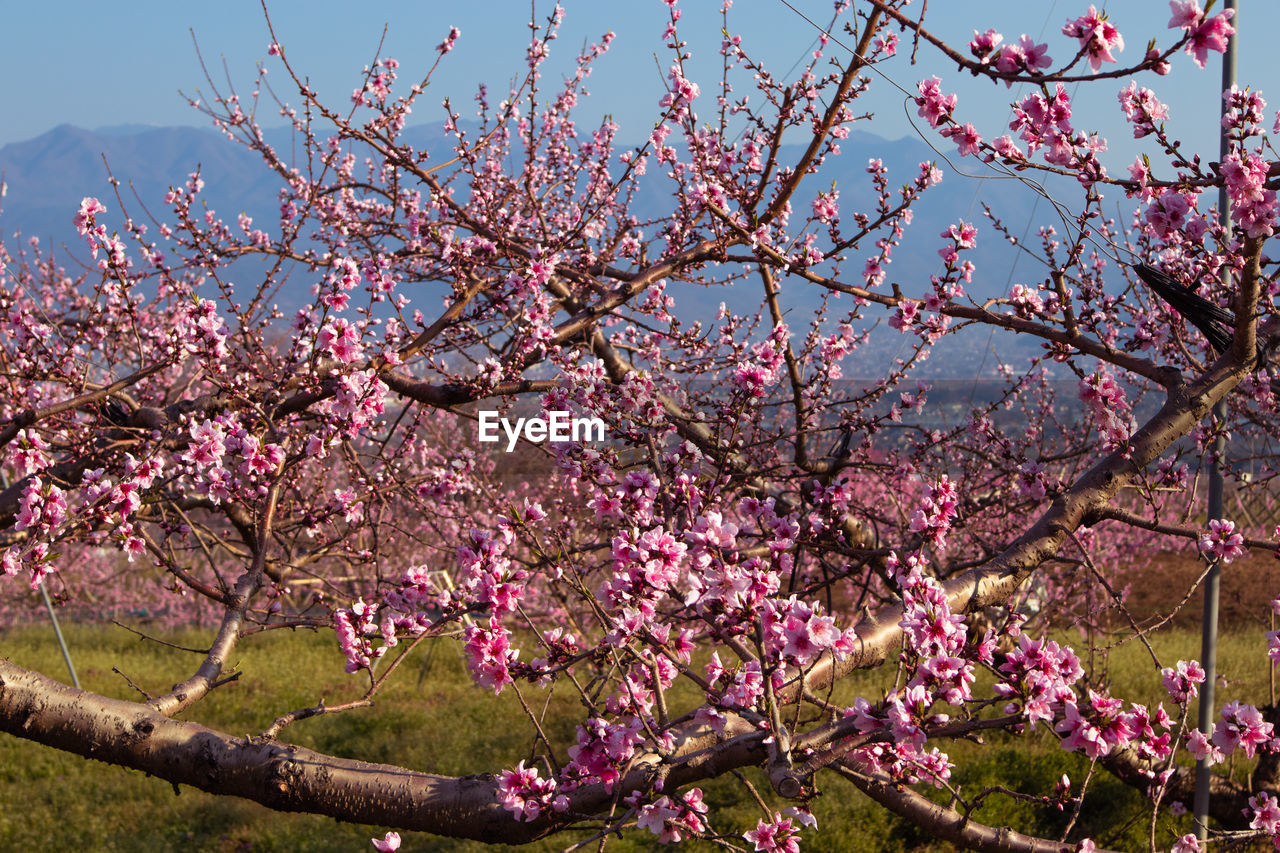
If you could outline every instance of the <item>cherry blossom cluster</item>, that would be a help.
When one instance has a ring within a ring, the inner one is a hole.
[[[331,626],[355,688],[372,698],[414,647],[435,642],[460,646],[473,682],[492,694],[568,691],[580,706],[569,745],[539,731],[534,752],[488,779],[487,821],[536,835],[602,816],[606,834],[633,826],[666,842],[713,834],[699,768],[764,764],[778,797],[807,797],[811,773],[836,760],[901,797],[907,784],[949,787],[955,768],[944,740],[986,728],[1051,735],[1092,761],[1141,763],[1127,778],[1157,800],[1180,782],[1175,750],[1217,761],[1275,751],[1275,732],[1257,707],[1232,699],[1210,732],[1187,730],[1188,708],[1206,674],[1184,660],[1158,674],[1179,716],[1113,695],[1049,626],[1070,622],[1095,632],[1124,604],[1124,567],[1177,537],[1228,563],[1263,533],[1223,520],[1194,528],[1192,447],[1230,429],[1270,443],[1280,431],[1269,369],[1259,364],[1231,398],[1231,421],[1185,435],[1188,409],[1138,432],[1146,394],[1204,381],[1179,329],[1145,297],[1117,296],[1122,279],[1102,247],[1122,244],[1192,283],[1228,279],[1257,289],[1258,314],[1269,315],[1277,286],[1249,280],[1276,219],[1262,97],[1248,88],[1225,93],[1231,149],[1216,171],[1179,146],[1167,105],[1126,77],[1137,69],[1161,72],[1180,47],[1202,64],[1230,33],[1229,15],[1206,15],[1195,2],[1173,2],[1174,43],[1118,70],[1125,39],[1096,7],[1061,28],[1077,55],[1055,72],[1048,45],[983,28],[948,58],[994,81],[1033,83],[997,136],[966,116],[940,76],[918,82],[914,105],[931,130],[992,165],[1075,177],[1082,206],[1026,241],[994,211],[982,222],[955,221],[933,239],[943,269],[917,292],[890,278],[918,206],[943,175],[934,162],[897,171],[872,157],[854,186],[819,179],[858,125],[865,62],[890,62],[901,35],[932,45],[927,20],[881,3],[857,63],[828,53],[829,35],[788,81],[774,77],[728,24],[717,38],[720,80],[697,79],[675,1],[665,23],[667,82],[651,132],[626,149],[612,120],[581,124],[586,81],[613,34],[571,56],[569,73],[552,75],[561,9],[533,28],[521,74],[503,92],[477,91],[473,123],[450,100],[438,101],[448,145],[416,148],[403,132],[431,77],[405,87],[399,62],[381,57],[360,73],[348,108],[329,109],[297,77],[302,109],[280,104],[296,135],[296,160],[265,143],[248,98],[221,93],[207,106],[220,130],[254,149],[279,177],[279,217],[220,216],[202,203],[199,172],[170,189],[156,238],[131,220],[113,232],[107,207],[92,197],[68,213],[96,259],[78,281],[34,247],[0,276],[6,576],[25,575],[65,598],[112,595],[161,573],[162,597],[180,614],[214,618],[245,640],[266,628]],[[983,325],[1037,338],[1044,346],[1021,364],[1002,354],[992,399],[943,410],[920,366],[956,328]],[[580,411],[607,422],[609,439],[493,455],[473,440],[475,407],[514,412]],[[1120,110],[1154,152],[1120,178],[1102,168],[1105,141],[1082,126],[1071,85],[1095,75],[1120,78]],[[970,298],[986,226],[1044,263],[1045,271],[983,305]],[[757,851],[796,851],[808,810],[765,803],[761,820],[734,830]],[[838,677],[884,660],[900,675],[876,697],[836,701]],[[902,356],[861,380],[879,319],[901,332]],[[230,258],[270,260],[257,294],[236,293],[223,275]],[[1236,228],[1213,225],[1200,195],[1216,181],[1229,192]],[[1246,823],[1276,835],[1280,812],[1271,796],[1253,792]],[[313,291],[287,313],[273,307],[275,288],[297,274]],[[1142,208],[1120,225],[1102,203],[1114,189]],[[1070,546],[1035,537],[1040,518],[1067,528]],[[1115,499],[1087,479],[1101,465],[1124,486]],[[684,296],[697,288],[722,305],[691,315]],[[1072,795],[1065,781],[1038,801],[1061,808]],[[665,216],[641,214],[640,199],[669,199]],[[436,48],[440,60],[459,40],[456,28]],[[1233,293],[1210,284],[1210,298],[1226,306]],[[1270,634],[1267,654],[1280,659],[1280,631]],[[277,45],[268,54],[296,74]]]
[[[958,513],[959,495],[953,483],[945,474],[936,483],[926,484],[920,505],[911,516],[909,528],[913,533],[922,533],[925,541],[940,548],[946,547],[946,535]]]
[[[548,807],[563,811],[567,806],[567,798],[562,795],[555,796],[556,786],[553,780],[540,777],[538,769],[533,767],[525,768],[523,759],[513,769],[505,770],[501,773],[498,789],[503,806],[520,820],[533,821]]]
[[[673,799],[664,794],[652,803],[640,806],[638,810],[637,826],[654,834],[660,843],[678,843],[686,837],[703,833],[707,828],[705,817],[709,808],[704,804],[702,790],[696,787]]]
[[[1068,21],[1061,30],[1064,35],[1078,39],[1082,51],[1088,60],[1093,71],[1099,71],[1103,62],[1115,63],[1117,61],[1112,51],[1122,51],[1124,47],[1123,37],[1108,19],[1105,13],[1099,13],[1095,6],[1090,5],[1088,12],[1079,18]]]
[[[1206,676],[1204,671],[1197,661],[1179,661],[1175,667],[1167,667],[1162,670],[1162,678],[1164,686],[1171,699],[1180,706],[1185,706],[1189,700],[1198,696],[1199,685],[1203,683]]]
[[[1196,0],[1170,0],[1172,16],[1168,24],[1168,28],[1182,28],[1189,37],[1184,49],[1202,69],[1206,66],[1209,51],[1224,53],[1227,48],[1228,37],[1234,34],[1235,30],[1230,22],[1234,15],[1235,9],[1227,9],[1211,17],[1207,15]]]
[[[347,659],[346,672],[353,673],[361,669],[370,669],[389,651],[394,640],[394,633],[389,636],[384,644],[375,647],[371,638],[377,634],[378,626],[375,620],[377,608],[359,599],[349,608],[340,608],[333,613],[334,626],[340,648]]]
[[[1209,523],[1209,530],[1199,537],[1199,547],[1201,552],[1211,559],[1227,564],[1244,555],[1247,550],[1243,547],[1244,537],[1236,531],[1235,522],[1224,519],[1211,519]]]
[[[806,825],[816,828],[817,821],[806,807],[790,807],[781,812],[774,812],[772,819],[760,819],[755,828],[743,834],[745,840],[752,843],[757,853],[799,853],[799,825]]]
[[[1102,370],[1080,380],[1079,397],[1091,411],[1106,447],[1118,447],[1127,442],[1137,426],[1124,390],[1109,371]]]
[[[1249,237],[1270,236],[1277,214],[1276,192],[1266,187],[1269,165],[1267,161],[1257,153],[1232,151],[1222,163],[1222,172],[1232,204],[1232,214]]]

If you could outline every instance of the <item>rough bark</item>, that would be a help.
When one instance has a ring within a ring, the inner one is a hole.
[[[860,790],[885,808],[920,826],[927,826],[936,838],[954,843],[963,849],[985,853],[1072,853],[1078,849],[1076,844],[1052,841],[1019,833],[1007,827],[993,827],[973,821],[955,810],[935,802],[910,789],[896,785],[885,776],[864,774],[848,766],[838,767],[839,772]],[[1095,853],[1113,853],[1098,846]]]
[[[85,757],[145,772],[176,784],[185,784],[210,793],[248,798],[275,810],[321,813],[340,819],[487,841],[522,842],[541,834],[536,826],[516,823],[499,805],[493,776],[452,778],[413,771],[401,767],[333,757],[274,740],[233,737],[193,722],[174,720],[143,705],[74,689],[0,658],[0,730]]]

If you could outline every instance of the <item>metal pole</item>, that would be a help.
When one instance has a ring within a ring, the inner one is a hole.
[[[1207,577],[1204,589],[1201,663],[1205,673],[1205,682],[1201,689],[1197,728],[1208,733],[1212,727],[1214,715],[1220,579],[1220,561],[1214,559]],[[1208,519],[1221,519],[1223,515],[1223,478],[1221,465],[1225,450],[1224,438],[1220,434],[1215,438],[1212,449],[1213,458],[1209,473]],[[1210,768],[1203,759],[1196,764],[1194,815],[1197,838],[1207,840],[1210,791]],[[1235,84],[1237,56],[1237,37],[1230,36],[1222,65],[1222,91],[1227,91]],[[1229,234],[1231,221],[1228,197],[1224,186],[1219,189],[1219,221]],[[1226,416],[1226,401],[1218,401],[1213,410],[1213,420],[1222,425]],[[1225,162],[1229,151],[1228,133],[1223,129],[1221,137],[1219,162]],[[1236,9],[1236,0],[1226,0],[1225,9]],[[1233,23],[1239,33],[1239,11]],[[1220,109],[1225,113],[1225,102],[1220,102]],[[1224,279],[1230,274],[1223,271]]]
[[[62,632],[50,597],[45,584],[41,582],[40,589],[54,629],[57,640],[71,677],[72,683],[78,690],[81,686]]]

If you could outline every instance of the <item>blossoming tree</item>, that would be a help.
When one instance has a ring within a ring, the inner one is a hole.
[[[405,86],[399,62],[379,57],[343,109],[320,102],[276,43],[270,59],[296,84],[294,156],[266,143],[256,113],[273,95],[262,76],[249,99],[227,91],[203,106],[228,137],[255,150],[282,181],[277,222],[229,221],[202,206],[199,174],[170,190],[163,215],[117,217],[125,202],[86,198],[74,218],[97,267],[74,277],[37,252],[3,253],[0,544],[7,584],[43,585],[69,600],[92,592],[103,558],[161,573],[153,595],[209,627],[208,653],[185,681],[143,703],[95,696],[0,659],[0,728],[20,737],[266,806],[425,832],[514,843],[576,829],[715,838],[757,850],[795,850],[813,820],[805,804],[822,774],[840,777],[888,809],[967,849],[1013,851],[1096,850],[1089,839],[1048,840],[982,825],[975,795],[954,789],[948,743],[982,733],[1046,731],[1151,798],[1151,849],[1201,850],[1195,837],[1157,838],[1156,814],[1172,800],[1190,800],[1191,770],[1177,758],[1259,757],[1252,779],[1217,778],[1212,813],[1224,827],[1280,838],[1280,745],[1266,711],[1232,701],[1212,731],[1196,731],[1187,710],[1205,673],[1194,660],[1153,664],[1169,698],[1153,709],[1115,695],[1018,603],[1031,586],[1052,592],[1064,619],[1092,620],[1100,599],[1126,613],[1108,572],[1143,549],[1189,541],[1224,562],[1269,542],[1270,531],[1194,523],[1192,461],[1224,430],[1268,452],[1278,410],[1264,353],[1277,331],[1264,250],[1277,216],[1263,99],[1250,90],[1227,92],[1230,156],[1208,164],[1166,133],[1167,107],[1137,81],[1225,49],[1231,17],[1175,1],[1168,32],[1127,65],[1122,35],[1094,8],[1067,22],[1056,45],[980,31],[966,48],[948,46],[901,0],[842,3],[812,59],[789,81],[759,66],[726,13],[722,79],[695,81],[670,0],[668,92],[642,145],[622,146],[611,123],[578,127],[574,108],[611,35],[586,48],[559,89],[541,81],[561,12],[534,28],[525,72],[498,102],[479,92],[477,127],[444,102],[449,150],[417,150],[401,137],[432,76]],[[910,42],[993,82],[1025,85],[1005,136],[976,128],[941,78],[920,80],[913,100],[939,143],[1000,170],[1075,178],[1059,224],[1032,246],[993,226],[1043,264],[1043,278],[982,302],[969,297],[978,227],[960,220],[936,238],[941,270],[928,281],[893,281],[892,256],[941,173],[931,162],[904,176],[874,160],[865,168],[870,204],[810,177],[840,156],[873,71]],[[535,751],[516,765],[458,779],[320,754],[287,743],[289,728],[319,714],[359,713],[416,647],[459,644],[476,683],[491,692],[567,689],[581,699],[574,742],[555,743],[529,715]],[[241,738],[177,719],[223,683],[236,646],[281,626],[331,629],[366,697],[346,705],[286,709],[259,735]],[[920,420],[929,388],[914,375],[937,341],[969,325],[1040,340],[1042,356],[1002,367],[1005,391],[947,427]],[[524,454],[537,476],[520,476],[474,440],[477,406],[599,417],[611,438],[546,444]],[[1160,151],[1116,177],[1101,163],[1102,139],[1073,123],[1069,86],[1116,86],[1131,129]],[[1219,353],[1132,278],[1123,261],[1143,259],[1225,307],[1234,318],[1229,347]],[[701,797],[702,780],[760,767],[773,795],[756,827],[723,826]],[[911,346],[868,385],[847,382],[841,368],[882,318]],[[753,308],[700,316],[681,307],[688,292],[729,287],[757,295]],[[313,283],[311,304],[286,318],[272,304],[286,276]],[[896,673],[877,695],[846,696],[841,680],[873,667]],[[1067,781],[1035,796],[1078,810],[1084,792]],[[636,198],[658,186],[669,202],[665,216],[642,218]],[[1225,185],[1236,224],[1220,226],[1206,193]],[[1104,214],[1104,195],[1138,209],[1127,226]],[[804,312],[786,309],[783,288],[819,295]],[[1078,398],[1055,401],[1052,378],[1076,378]],[[1226,423],[1200,426],[1217,400],[1230,406]],[[1266,491],[1271,469],[1238,486]],[[1138,396],[1161,400],[1140,424]],[[457,30],[435,49],[445,63]]]

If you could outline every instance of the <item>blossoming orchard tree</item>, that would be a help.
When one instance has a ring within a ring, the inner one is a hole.
[[[8,587],[43,586],[69,605],[119,589],[205,626],[208,652],[185,680],[146,702],[104,698],[0,659],[0,728],[14,735],[214,793],[406,831],[517,843],[558,833],[603,838],[617,831],[720,840],[736,849],[797,850],[817,786],[850,785],[937,837],[976,851],[1101,850],[1075,832],[1053,840],[984,825],[976,805],[1009,789],[956,789],[948,747],[960,738],[1050,734],[1148,797],[1151,849],[1201,850],[1200,841],[1156,829],[1170,802],[1191,800],[1190,757],[1255,759],[1252,775],[1215,778],[1211,814],[1224,830],[1280,838],[1280,745],[1268,710],[1232,701],[1209,731],[1196,731],[1188,710],[1204,672],[1196,661],[1154,661],[1149,678],[1169,695],[1153,708],[1116,695],[1019,602],[1032,587],[1082,624],[1124,601],[1108,573],[1140,552],[1192,542],[1223,561],[1273,544],[1271,531],[1197,520],[1194,466],[1219,431],[1270,454],[1280,420],[1266,352],[1278,332],[1266,246],[1277,216],[1263,98],[1249,90],[1227,92],[1230,156],[1212,164],[1176,142],[1154,86],[1175,61],[1205,65],[1232,32],[1229,15],[1175,0],[1169,28],[1137,54],[1092,6],[1046,44],[989,30],[953,48],[901,0],[839,3],[827,36],[792,80],[771,75],[732,30],[714,47],[685,44],[673,0],[663,48],[670,82],[643,144],[622,146],[611,123],[576,125],[575,106],[612,35],[585,49],[560,87],[541,79],[561,12],[534,27],[525,69],[501,99],[479,92],[477,126],[444,100],[448,149],[417,150],[401,138],[412,109],[430,115],[431,75],[460,37],[452,30],[416,84],[388,57],[372,62],[348,106],[321,103],[280,44],[268,52],[297,92],[276,101],[296,134],[289,155],[266,144],[256,115],[275,96],[261,76],[250,98],[226,92],[200,105],[228,137],[256,151],[281,180],[278,221],[229,220],[202,206],[199,174],[172,188],[162,209],[87,197],[74,218],[97,267],[74,277],[34,249],[3,253],[0,544]],[[850,190],[811,177],[840,156],[877,66],[933,49],[1002,93],[1021,83],[1009,128],[976,128],[943,79],[921,79],[911,95],[939,148],[1014,173],[1075,178],[1037,244],[1018,244],[1044,271],[999,299],[969,298],[973,280],[1005,275],[971,263],[978,228],[963,220],[931,239],[942,262],[930,281],[893,279],[894,253],[941,173],[931,162],[897,175],[875,159],[864,167],[873,202],[853,208]],[[559,743],[531,715],[528,759],[456,778],[321,754],[288,743],[290,729],[319,714],[361,714],[413,650],[432,643],[461,648],[475,683],[491,693],[567,691],[577,697],[576,737]],[[197,723],[200,701],[228,680],[236,648],[275,628],[332,630],[362,700],[286,709],[255,737],[214,731]],[[928,395],[914,371],[942,338],[974,326],[1043,343],[1038,359],[1004,366],[1005,393],[945,428],[917,416]],[[475,443],[477,409],[601,418],[610,437],[528,446],[520,457],[537,476],[513,475],[500,447]],[[1074,86],[1116,87],[1131,130],[1163,151],[1113,175],[1098,158],[1105,142],[1071,115]],[[1145,262],[1229,312],[1229,343],[1219,352],[1119,262]],[[762,770],[757,825],[728,826],[704,803],[700,783],[747,768]],[[910,345],[873,383],[849,383],[841,371],[881,320]],[[1093,776],[1018,796],[1079,812]],[[729,288],[756,307],[700,317],[682,298]],[[285,276],[313,284],[310,305],[286,318],[272,307]],[[884,692],[854,697],[841,681],[874,667],[890,672]],[[723,79],[689,79],[692,52],[719,49]],[[1211,193],[1225,185],[1236,224],[1220,226]],[[667,198],[664,216],[638,214],[640,190]],[[1275,470],[1264,465],[1236,486],[1265,493]],[[805,311],[784,311],[783,290],[816,294]],[[1076,377],[1079,395],[1055,400],[1053,377]],[[1135,209],[1124,223],[1105,214],[1104,196]],[[1138,395],[1160,399],[1140,424]],[[1228,420],[1201,425],[1220,399]]]

